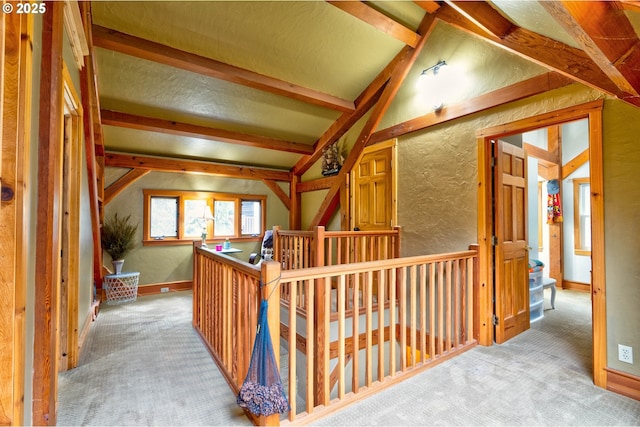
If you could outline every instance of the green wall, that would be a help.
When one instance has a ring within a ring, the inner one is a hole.
[[[105,208],[105,217],[111,217],[115,212],[124,216],[131,214],[132,221],[138,224],[138,242],[133,251],[126,256],[123,272],[130,271],[140,271],[140,285],[192,280],[192,245],[157,246],[142,246],[143,213],[143,189],[152,189],[222,192],[259,195],[267,195],[266,221],[268,229],[278,224],[284,229],[289,228],[289,212],[277,196],[260,181],[217,177],[202,175],[159,172],[152,172],[133,183],[111,201]],[[244,251],[233,255],[238,258],[247,261],[251,253],[260,251],[261,241],[232,244]],[[116,168],[107,168],[105,176],[105,185],[107,186],[124,174],[128,170]],[[109,255],[104,253],[104,265],[111,268]],[[288,194],[288,185],[282,189]]]
[[[603,93],[578,84],[573,85],[498,107],[403,136],[398,142],[398,223],[402,228],[402,253],[406,256],[464,250],[477,240],[477,154],[476,131],[552,111],[604,98]],[[617,343],[631,346],[640,353],[640,249],[640,166],[640,144],[637,140],[640,130],[640,110],[617,100],[605,100],[603,120],[606,285],[607,299],[607,350],[609,367],[635,375],[640,375],[640,362],[631,365],[617,361]],[[468,59],[470,50],[474,50],[482,62],[473,67],[467,64],[467,77],[472,81],[467,94],[468,98],[532,77],[546,70],[446,26],[438,26],[437,30],[447,41],[441,46],[426,46],[380,124],[379,130],[425,114],[430,111],[420,104],[420,94],[416,80],[421,68],[434,64],[439,59],[445,59],[451,64]],[[302,199],[306,204],[302,210],[305,215],[315,214],[322,198],[310,196]],[[303,224],[311,219],[305,217]]]
[[[603,113],[603,133],[605,224],[605,240],[607,315],[607,344],[608,366],[618,370],[640,376],[640,198],[640,143],[637,138],[640,133],[640,109],[616,100],[605,101]],[[635,350],[634,359],[635,365],[631,365],[618,361],[618,344],[631,345]]]

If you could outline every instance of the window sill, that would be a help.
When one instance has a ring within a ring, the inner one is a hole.
[[[192,245],[194,241],[200,241],[200,238],[194,238],[190,239],[153,239],[143,240],[143,246],[169,246],[188,245]],[[228,240],[232,243],[258,242],[262,242],[263,236],[250,236],[252,237],[231,238]],[[226,240],[223,238],[215,238],[213,239],[207,239],[206,242],[210,248],[214,248],[216,244],[222,244]]]

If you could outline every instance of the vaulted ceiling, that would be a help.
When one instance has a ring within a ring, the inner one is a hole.
[[[245,1],[94,1],[91,7],[93,25],[90,34],[98,96],[94,114],[102,125],[96,140],[98,156],[104,156],[105,165],[128,168],[195,171],[245,177],[251,174],[267,179],[288,180],[291,175],[304,173],[320,156],[323,147],[337,140],[364,115],[382,115],[403,83],[412,79],[438,55],[436,46],[445,42],[449,30],[461,31],[530,61],[540,74],[550,71],[600,90],[640,107],[640,1],[446,1]],[[480,68],[482,58],[474,57],[473,47],[463,46],[468,69]],[[363,134],[362,147],[377,129],[380,120],[373,116]],[[422,50],[427,43],[431,51]]]

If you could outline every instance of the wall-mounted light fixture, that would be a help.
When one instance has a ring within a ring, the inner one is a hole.
[[[423,70],[421,74],[422,76],[429,74],[429,72],[432,72],[434,76],[438,74],[442,67],[446,66],[447,65],[446,61],[442,60],[441,60],[436,64]]]
[[[432,85],[430,85],[436,93],[432,94],[434,100],[433,107],[436,112],[440,111],[444,106],[444,94],[447,89],[439,82]],[[421,78],[425,78],[433,74],[433,78],[436,79],[443,68],[447,66],[446,61],[441,60],[434,65],[423,70],[421,74]]]

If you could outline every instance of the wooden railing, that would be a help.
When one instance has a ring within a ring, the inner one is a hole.
[[[273,228],[274,248],[274,260],[281,262],[283,270],[334,265],[396,258],[400,258],[400,227],[395,227],[391,230],[367,231],[327,231],[321,226],[315,227],[313,231],[282,230],[277,226]]]
[[[279,272],[277,263],[266,263],[258,267],[223,254],[201,248],[201,242],[194,242],[193,283],[193,326],[198,332],[234,393],[238,393],[247,374],[256,333],[260,300],[268,298],[270,306],[276,308],[269,311],[269,327],[274,343],[279,342],[280,326],[279,295],[273,291]],[[256,425],[267,425],[279,421],[277,416],[256,418],[247,413]],[[273,345],[277,361],[281,350],[279,345]],[[261,288],[261,283],[267,284]]]
[[[274,252],[274,259],[280,263],[283,270],[293,270],[303,268],[326,266],[400,258],[400,227],[396,227],[392,230],[366,231],[327,231],[321,226],[315,227],[313,231],[281,230],[277,225],[273,230]],[[290,289],[288,284],[282,284],[280,291],[283,305],[288,306],[289,302],[295,302],[299,315],[306,316],[307,307],[303,288],[299,287],[296,299],[289,298]],[[346,285],[348,289],[347,294],[352,294],[353,280],[348,280]],[[378,299],[374,297],[376,305]]]
[[[291,408],[288,419],[301,423],[312,422],[342,406],[397,382],[418,371],[452,357],[475,345],[474,324],[477,251],[465,251],[456,253],[395,259],[285,271],[280,273],[280,286],[289,285],[289,306],[293,306],[301,291],[307,310],[305,319],[294,310],[289,310],[281,321],[284,326],[282,335],[289,355],[289,371],[283,379],[287,381]],[[376,297],[387,304],[373,304]],[[304,407],[298,408],[298,402],[304,402]]]
[[[338,409],[468,349],[477,344],[474,322],[477,287],[477,250],[447,254],[391,259],[290,270],[283,270],[280,262],[264,262],[259,268],[228,256],[201,249],[194,244],[194,294],[193,323],[236,395],[248,370],[255,332],[260,298],[270,295],[269,323],[277,361],[281,347],[287,350],[288,364],[280,369],[292,410],[286,416],[289,422],[310,423]],[[281,420],[276,416],[252,419],[256,425],[276,424]],[[286,300],[279,307],[278,299],[283,297],[277,288],[287,287]],[[288,307],[305,306],[304,316]],[[271,285],[260,290],[260,282]]]

